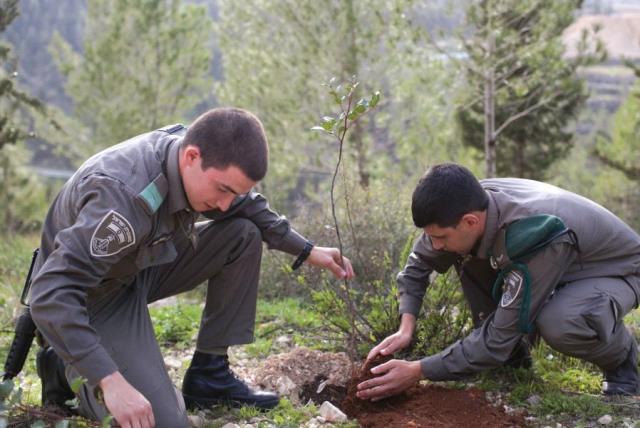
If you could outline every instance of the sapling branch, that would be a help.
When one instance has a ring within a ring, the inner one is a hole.
[[[331,79],[326,85],[335,102],[340,106],[340,112],[337,117],[329,116],[324,116],[320,125],[312,128],[329,134],[336,138],[338,145],[338,158],[332,176],[330,194],[331,210],[341,259],[343,260],[343,243],[336,208],[336,180],[343,164],[344,144],[347,133],[351,126],[355,124],[362,115],[377,105],[380,97],[379,91],[375,93],[368,99],[362,98],[354,105],[355,91],[359,84],[354,77],[347,84],[334,86],[335,79]],[[356,348],[355,343],[356,337],[367,339],[367,335],[358,328],[356,317],[370,328],[369,324],[356,310],[352,297],[348,279],[344,277],[343,281],[344,289],[344,297],[349,313],[349,321],[351,332],[349,336],[348,352],[354,357],[356,356]],[[347,205],[346,209],[349,211],[348,191],[345,184],[345,200]],[[347,212],[352,234],[355,238],[350,212]]]

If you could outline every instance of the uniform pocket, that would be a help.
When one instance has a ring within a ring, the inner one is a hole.
[[[599,341],[607,343],[615,333],[621,315],[621,311],[619,305],[612,297],[605,293],[601,293],[588,301],[583,314],[586,323],[596,334]]]
[[[165,241],[140,248],[136,260],[136,264],[140,270],[153,266],[161,265],[172,262],[177,258],[177,252],[175,246],[172,241]]]

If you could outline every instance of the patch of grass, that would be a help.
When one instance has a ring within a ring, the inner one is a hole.
[[[158,342],[164,345],[179,345],[191,344],[194,336],[198,331],[202,310],[199,305],[183,303],[179,302],[179,304],[160,307],[154,307],[150,308],[151,317],[153,322],[154,330]]]
[[[262,356],[268,356],[273,347],[274,343],[273,338],[264,338],[258,337],[253,343],[245,345],[244,349],[250,357],[254,357],[254,358]]]
[[[255,342],[244,347],[245,351],[252,357],[263,357],[272,354],[278,345],[276,339],[280,336],[288,336],[295,345],[311,347],[317,349],[332,349],[328,344],[318,337],[318,333],[322,331],[324,325],[318,313],[307,308],[300,300],[292,298],[274,300],[258,300],[256,319]]]
[[[3,329],[12,322],[13,315],[20,309],[20,305],[19,301],[28,272],[34,249],[38,247],[40,238],[36,235],[29,235],[27,236],[13,236],[9,237],[3,236],[0,240],[0,323]]]
[[[570,357],[554,351],[545,344],[541,344],[534,349],[535,369],[542,379],[547,387],[572,392],[597,394],[600,392],[602,376],[599,370],[594,365],[575,358]]]
[[[478,385],[485,390],[507,392],[507,399],[512,405],[528,408],[530,413],[539,417],[568,418],[576,427],[580,421],[597,418],[605,414],[615,414],[615,408],[599,395],[602,380],[599,370],[594,366],[581,360],[569,357],[554,351],[542,342],[533,349],[532,355],[534,360],[533,368],[529,370],[504,368],[494,370],[481,374],[478,379]],[[535,395],[539,397],[538,403],[532,404],[526,400]]]
[[[598,397],[584,394],[574,395],[570,395],[557,391],[550,391],[541,396],[541,403],[532,409],[537,415],[556,415],[565,414],[574,415],[578,418],[597,418],[605,414],[612,413],[614,410],[612,406],[603,402],[601,397]]]

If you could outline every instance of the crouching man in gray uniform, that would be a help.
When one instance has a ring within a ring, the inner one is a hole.
[[[252,390],[229,370],[227,346],[252,342],[262,244],[297,256],[295,267],[305,262],[331,270],[338,277],[350,277],[354,274],[349,260],[340,257],[337,249],[314,246],[293,230],[287,220],[270,210],[265,199],[251,189],[267,172],[268,146],[260,120],[244,110],[214,109],[200,116],[187,131],[179,125],[141,135],[99,153],[87,160],[60,191],[46,218],[30,296],[33,319],[49,346],[38,354],[38,371],[42,378],[45,401],[61,401],[69,395],[66,382],[81,376],[88,379],[79,392],[81,414],[100,420],[109,412],[122,427],[187,427],[186,407],[204,407],[219,403],[248,404],[263,408],[274,407],[279,401],[277,394]],[[176,392],[166,371],[147,308],[148,303],[192,289],[202,282],[209,283],[194,355],[184,380],[182,394]],[[201,213],[213,220],[195,223]]]
[[[465,297],[471,308],[475,329],[466,337],[441,352],[418,361],[391,360],[371,370],[381,376],[359,384],[359,398],[374,400],[397,394],[423,379],[436,381],[459,379],[474,373],[506,364],[527,365],[528,349],[523,346],[527,337],[535,331],[556,351],[594,363],[604,371],[603,393],[633,395],[639,394],[640,381],[637,366],[637,344],[622,322],[624,315],[637,306],[640,294],[640,236],[613,214],[590,200],[547,184],[529,180],[509,178],[478,181],[466,168],[451,163],[433,167],[422,177],[413,193],[412,210],[414,224],[425,231],[415,244],[403,271],[398,275],[401,324],[399,330],[372,349],[368,357],[391,354],[409,345],[431,272],[445,273],[452,265],[459,275]]]

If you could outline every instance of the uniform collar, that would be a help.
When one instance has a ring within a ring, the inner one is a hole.
[[[191,211],[191,208],[187,199],[179,169],[179,154],[181,138],[176,138],[171,144],[169,150],[167,161],[167,173],[169,185],[169,210],[170,214],[183,210]]]
[[[492,193],[485,190],[487,193],[489,200],[487,210],[485,227],[483,235],[477,247],[476,256],[482,259],[488,259],[488,252],[493,246],[494,242],[499,226],[499,210]]]

